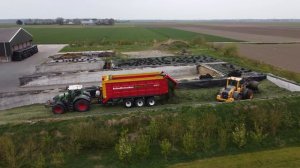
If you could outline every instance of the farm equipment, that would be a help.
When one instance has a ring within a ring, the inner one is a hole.
[[[104,104],[111,102],[115,102],[122,101],[125,107],[129,108],[133,106],[141,107],[145,105],[150,106],[154,106],[156,103],[155,96],[160,96],[172,94],[173,91],[177,85],[177,82],[168,75],[163,72],[156,72],[152,73],[131,74],[127,75],[108,75],[102,77],[102,87],[97,94],[99,97],[99,103]]]
[[[61,114],[66,112],[67,111],[71,111],[76,110],[74,111],[84,112],[89,110],[90,106],[91,98],[91,94],[87,91],[82,88],[82,85],[72,85],[67,88],[67,92],[60,94],[54,97],[52,101],[49,100],[46,104],[46,107],[52,107],[52,112],[55,114]]]
[[[242,78],[236,77],[229,77],[226,82],[226,86],[220,90],[219,94],[217,96],[217,101],[226,102],[232,102],[236,100],[249,99],[253,99],[253,92],[258,90],[258,85],[259,83],[255,81],[246,81]]]
[[[52,107],[53,113],[57,114],[61,114],[67,111],[77,111],[81,112],[88,111],[90,107],[91,102],[96,99],[98,103],[103,104],[112,104],[122,102],[125,107],[129,108],[134,106],[141,107],[146,105],[149,106],[153,106],[157,103],[155,97],[160,96],[164,96],[168,97],[171,93],[172,94],[178,83],[168,75],[163,72],[156,72],[152,73],[129,74],[123,75],[107,75],[102,77],[102,83],[101,87],[94,87],[84,88],[80,85],[69,86],[67,92],[56,96],[53,99],[53,101],[48,101],[46,105],[48,107]]]

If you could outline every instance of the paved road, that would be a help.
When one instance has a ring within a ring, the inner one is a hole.
[[[39,65],[44,62],[47,61],[48,57],[55,54],[65,46],[63,45],[38,45],[39,53],[36,54],[22,61],[18,62],[16,62],[0,63],[0,92],[14,91],[19,89],[19,82],[18,78],[22,76],[27,75],[34,73],[35,69],[35,66]]]

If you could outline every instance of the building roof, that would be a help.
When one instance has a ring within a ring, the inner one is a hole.
[[[19,31],[23,29],[26,32],[31,35],[31,34],[27,32],[27,31],[22,28],[0,28],[0,42],[10,42],[13,38]]]

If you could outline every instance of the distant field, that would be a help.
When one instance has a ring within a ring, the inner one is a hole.
[[[154,28],[132,27],[119,27],[121,26],[113,27],[53,27],[39,26],[35,27],[31,26],[24,28],[28,31],[34,36],[35,43],[40,44],[70,44],[70,43],[86,41],[91,42],[104,42],[102,41],[117,42],[123,41],[128,42],[149,42],[154,40],[161,41],[169,39],[187,40],[191,40],[198,37],[204,37],[208,41],[214,42],[237,41],[234,40],[217,36],[202,34],[169,28]]]
[[[189,163],[179,164],[169,167],[172,168],[224,168],[242,168],[240,167],[247,168],[271,168],[294,167],[300,167],[300,147],[293,147],[289,148],[286,148],[259,152],[242,154],[229,156],[219,157],[195,161]]]
[[[264,42],[268,43],[285,42],[298,42],[300,39],[300,26],[296,24],[286,25],[279,24],[277,25],[260,24],[254,23],[229,23],[223,22],[225,23],[201,23],[203,24],[198,23],[180,24],[166,25],[168,27],[177,28],[177,29],[189,31],[199,33],[210,34],[230,38],[246,41],[253,42]]]
[[[281,68],[294,72],[300,73],[300,65],[299,67],[300,59],[299,55],[300,51],[300,44],[266,44],[262,45],[256,44],[237,44],[238,49],[241,56],[244,56],[248,58],[257,60],[265,63],[274,65]]]

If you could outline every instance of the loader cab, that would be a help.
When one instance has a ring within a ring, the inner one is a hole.
[[[243,83],[242,78],[234,77],[229,77],[227,80],[226,86],[225,89],[228,90],[230,88],[234,90],[235,91],[236,91],[241,88],[241,84]]]

